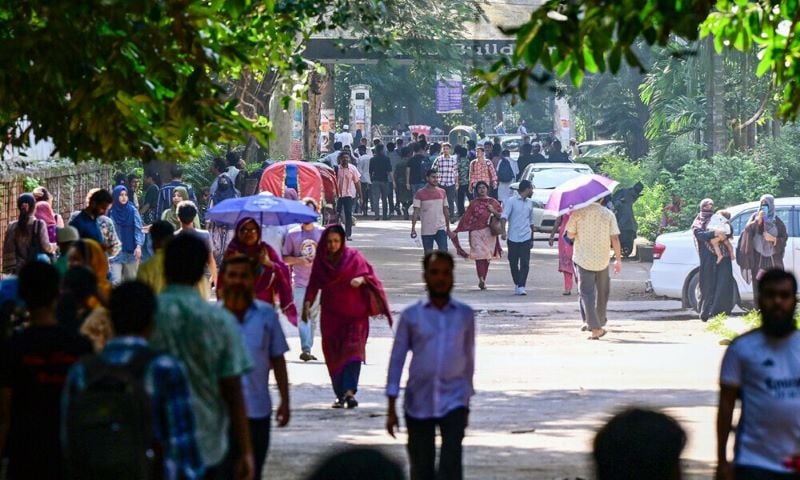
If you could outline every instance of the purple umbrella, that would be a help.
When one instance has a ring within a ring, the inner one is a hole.
[[[582,175],[567,181],[553,190],[544,209],[559,216],[585,207],[610,194],[619,183],[604,176],[594,174],[592,175]]]

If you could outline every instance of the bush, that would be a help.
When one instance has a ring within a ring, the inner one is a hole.
[[[668,187],[683,199],[685,206],[681,215],[681,227],[688,228],[696,215],[699,202],[705,198],[712,198],[719,208],[730,206],[755,200],[763,194],[777,192],[779,179],[765,166],[748,157],[719,155],[710,160],[704,159],[694,159],[679,169],[678,176]]]
[[[653,242],[658,234],[664,206],[669,202],[669,195],[666,186],[657,182],[656,184],[645,187],[640,197],[633,207],[634,215],[638,224],[638,229],[637,234]]]
[[[644,175],[641,166],[633,162],[628,158],[620,156],[611,156],[605,158],[603,162],[598,166],[598,171],[602,174],[619,182],[621,188],[629,188],[633,186],[638,182],[644,183]]]
[[[779,138],[768,138],[759,143],[752,152],[755,161],[769,170],[778,180],[777,190],[772,192],[776,197],[783,196],[796,196],[800,190],[800,131],[795,127],[784,127]]]

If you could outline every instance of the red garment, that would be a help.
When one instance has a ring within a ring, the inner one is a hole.
[[[340,225],[328,226],[321,236],[304,302],[312,303],[321,290],[321,312],[320,325],[323,351],[327,367],[331,376],[339,374],[347,364],[355,361],[362,362],[366,360],[365,347],[369,332],[369,317],[384,315],[392,325],[392,317],[382,283],[367,260],[357,250],[346,247],[345,232]],[[340,233],[342,240],[342,254],[337,263],[331,263],[328,257],[327,237],[331,232]],[[356,277],[364,277],[365,283],[356,289],[349,284]]]
[[[261,258],[265,250],[273,264],[272,269],[261,265],[254,287],[255,297],[276,307],[275,298],[277,297],[282,311],[291,323],[296,326],[298,314],[294,301],[289,267],[282,261],[282,257],[271,247],[264,242],[259,242],[253,245],[248,246],[239,241],[238,234],[241,228],[247,223],[253,222],[261,231],[260,225],[253,219],[248,217],[240,220],[236,226],[234,236],[225,251],[224,258],[239,254],[244,254],[261,264]],[[219,288],[223,289],[221,275],[218,280]]]
[[[490,205],[498,213],[502,212],[502,207],[499,201],[490,197],[485,198],[476,198],[470,201],[467,210],[460,220],[457,226],[453,231],[450,238],[456,248],[458,255],[468,259],[469,255],[463,249],[460,244],[457,233],[462,232],[468,232],[476,230],[481,230],[487,227],[492,214],[489,209]],[[495,253],[497,257],[502,254],[502,249],[498,237],[495,247]]]

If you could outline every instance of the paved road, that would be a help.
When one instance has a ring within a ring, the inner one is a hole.
[[[507,264],[503,259],[492,264],[487,292],[478,290],[472,263],[458,260],[455,295],[478,310],[476,389],[465,447],[465,476],[470,479],[558,479],[591,478],[588,459],[593,432],[615,409],[631,404],[659,406],[680,419],[691,436],[685,455],[690,478],[711,478],[714,449],[713,425],[715,412],[717,371],[723,350],[715,336],[704,332],[702,324],[680,308],[679,302],[658,299],[644,292],[648,264],[625,262],[622,274],[612,280],[610,333],[603,341],[591,342],[580,332],[576,297],[563,297],[555,250],[537,240],[527,297],[514,297]],[[351,411],[329,409],[333,397],[323,362],[303,363],[298,360],[299,340],[290,325],[284,325],[293,351],[288,354],[294,418],[287,429],[273,429],[273,441],[264,479],[301,480],[321,454],[348,443],[378,446],[405,462],[404,435],[394,440],[384,433],[385,403],[383,391],[392,334],[385,322],[375,319],[367,349],[367,365],[363,367],[358,409]],[[387,286],[393,310],[398,311],[424,294],[420,268],[421,252],[408,237],[409,223],[361,221],[355,231],[353,245],[366,254]],[[315,353],[322,357],[317,343]]]

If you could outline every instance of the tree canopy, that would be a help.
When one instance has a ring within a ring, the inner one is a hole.
[[[254,108],[249,102],[257,101],[248,85],[271,85],[291,77],[298,86],[315,65],[302,57],[302,43],[314,33],[340,28],[349,30],[365,49],[395,49],[398,36],[428,35],[434,22],[414,22],[412,17],[429,3],[422,0],[404,0],[399,2],[332,0],[91,0],[76,2],[33,1],[0,3],[0,127],[8,135],[0,137],[0,144],[25,145],[31,132],[38,138],[51,137],[59,154],[77,161],[91,159],[112,162],[127,158],[179,160],[195,156],[203,145],[242,140],[249,135],[264,144],[270,131],[264,108]],[[476,19],[482,13],[476,1],[447,0],[436,7],[438,16]]]
[[[568,2],[550,0],[532,13],[529,21],[508,32],[516,35],[517,43],[513,56],[499,60],[489,68],[475,72],[482,81],[474,89],[482,106],[492,98],[503,94],[526,100],[531,84],[549,82],[554,77],[569,77],[573,85],[581,86],[586,74],[617,73],[624,62],[644,72],[645,66],[635,48],[637,42],[667,47],[675,39],[687,44],[701,38],[711,37],[718,53],[729,47],[744,52],[756,47],[759,61],[756,71],[759,76],[769,75],[772,84],[781,96],[780,115],[788,120],[796,119],[800,108],[800,86],[793,80],[800,75],[800,39],[797,34],[800,6],[797,0],[716,0],[613,0],[587,0]],[[677,48],[672,53],[678,57],[697,53],[690,48]]]

